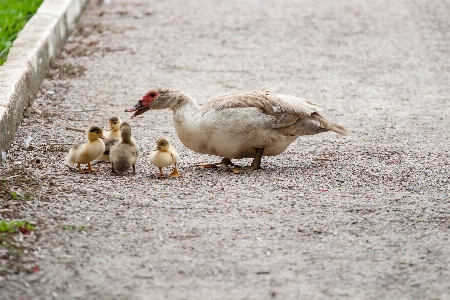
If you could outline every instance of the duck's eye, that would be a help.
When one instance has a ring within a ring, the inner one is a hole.
[[[166,143],[164,142],[162,143],[160,144],[162,145],[166,145]]]
[[[117,124],[117,121],[114,121],[114,124]]]
[[[150,97],[153,98],[157,95],[154,93],[150,93]]]
[[[95,131],[96,134],[99,134],[99,131]]]

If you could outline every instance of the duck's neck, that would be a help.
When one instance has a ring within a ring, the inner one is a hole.
[[[195,100],[186,94],[181,93],[180,98],[177,105],[172,108],[173,112],[173,120],[175,129],[179,138],[184,145],[190,149],[194,149],[198,139],[194,138],[194,137],[199,135],[201,124],[201,111]]]
[[[179,93],[178,98],[175,105],[171,107],[175,114],[178,110],[190,110],[194,112],[199,110],[199,108],[195,100],[190,96],[184,93]]]

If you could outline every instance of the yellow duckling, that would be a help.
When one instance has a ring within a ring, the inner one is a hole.
[[[94,165],[101,162],[109,162],[110,160],[110,150],[113,145],[117,144],[121,137],[120,136],[120,127],[122,123],[121,119],[117,117],[111,117],[108,122],[109,124],[109,130],[105,132],[105,137],[106,135],[107,140],[105,143],[105,148],[104,153],[92,162],[92,165]]]
[[[103,153],[105,149],[105,143],[100,139],[106,139],[104,138],[101,127],[93,126],[87,130],[86,134],[88,139],[87,143],[83,143],[83,142],[73,145],[70,149],[66,158],[66,162],[70,165],[77,164],[80,173],[86,173],[81,168],[80,164],[87,164],[87,172],[95,171],[94,172],[100,171],[97,169],[92,169],[90,163],[93,161]]]
[[[162,170],[163,167],[167,167],[174,164],[174,168],[170,176],[173,177],[180,177],[177,168],[177,164],[179,157],[179,155],[174,147],[170,143],[168,139],[164,137],[160,137],[156,142],[157,146],[156,150],[152,151],[149,156],[149,161],[157,167],[158,167],[160,172],[159,177],[164,177]]]
[[[122,121],[120,118],[116,117],[111,117],[109,120],[109,122],[110,130],[106,132],[106,134],[105,135],[108,140],[120,140],[121,136],[120,127],[122,123]]]
[[[134,140],[131,136],[131,128],[129,124],[125,122],[121,124],[120,128],[121,136],[121,140],[116,144],[112,146],[109,153],[112,171],[122,173],[128,171],[132,167],[134,175],[135,171],[135,166],[139,155],[139,151]]]

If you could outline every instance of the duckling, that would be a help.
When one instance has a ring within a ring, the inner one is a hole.
[[[98,172],[98,169],[92,169],[90,163],[98,157],[103,153],[105,149],[105,145],[102,139],[105,139],[101,128],[97,126],[93,126],[88,129],[86,133],[88,141],[86,144],[82,142],[74,145],[69,150],[68,154],[66,157],[66,162],[70,165],[77,164],[79,173],[86,173],[81,168],[80,164],[87,164],[87,172]]]
[[[174,147],[173,147],[168,139],[164,137],[160,137],[156,142],[157,146],[156,150],[152,151],[149,157],[149,161],[157,167],[158,167],[160,172],[159,177],[164,177],[162,170],[163,167],[167,167],[174,164],[174,168],[170,176],[173,177],[181,177],[177,169],[177,164],[179,157],[179,155]]]
[[[104,153],[92,162],[92,165],[99,164],[97,163],[103,162],[107,162],[111,161],[109,156],[110,150],[113,145],[117,144],[120,139],[120,127],[122,123],[121,119],[117,117],[111,117],[108,122],[109,124],[109,131],[106,131],[105,134],[107,140],[105,143],[105,149]]]
[[[135,174],[135,166],[139,155],[139,151],[136,145],[135,141],[131,136],[131,126],[125,122],[120,125],[121,140],[116,144],[111,147],[110,152],[110,159],[112,171],[122,173],[128,171],[131,166],[133,170],[133,174]]]
[[[120,140],[121,136],[120,127],[122,123],[122,121],[120,118],[116,117],[111,117],[109,120],[109,122],[110,130],[106,132],[106,134],[105,135],[108,140]]]

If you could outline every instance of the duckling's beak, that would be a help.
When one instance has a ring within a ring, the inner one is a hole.
[[[100,138],[104,140],[109,140],[103,135],[101,135]]]
[[[157,150],[161,150],[161,148],[159,146],[155,149]]]

